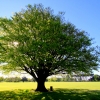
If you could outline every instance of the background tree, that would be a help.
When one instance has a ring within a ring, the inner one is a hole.
[[[27,77],[22,77],[22,81],[25,82],[27,82],[28,81]]]
[[[2,54],[2,59],[3,59],[8,63],[7,66],[2,67],[2,69],[11,71],[12,70],[23,70],[30,74],[30,75],[34,77],[37,82],[37,86],[36,91],[47,91],[44,84],[47,77],[51,75],[66,72],[69,74],[73,73],[77,73],[81,71],[86,73],[91,72],[94,68],[96,71],[98,64],[98,56],[97,52],[95,48],[91,47],[92,43],[92,38],[91,40],[85,31],[81,31],[74,26],[73,24],[69,23],[66,22],[63,17],[63,13],[59,13],[58,15],[54,15],[52,10],[49,8],[45,8],[40,4],[38,5],[33,5],[35,6],[29,5],[28,4],[27,9],[21,11],[14,14],[10,19],[6,18],[1,18],[0,21],[0,31],[2,31],[4,37],[0,37],[0,40],[4,49],[3,53]]]
[[[100,75],[94,75],[88,80],[91,81],[100,81]]]

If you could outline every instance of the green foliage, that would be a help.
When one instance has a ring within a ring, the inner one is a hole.
[[[17,77],[8,77],[10,78],[5,78],[5,81],[8,82],[20,82],[21,80],[21,78]]]
[[[53,77],[47,79],[48,82],[75,82],[77,80],[72,77],[69,77],[67,74],[66,76],[61,78]]]
[[[58,80],[58,78],[54,77],[47,79],[48,82],[57,82]]]
[[[32,82],[36,80],[33,79],[24,78],[16,77],[8,77],[6,78],[0,77],[0,82]]]
[[[25,77],[22,77],[22,81],[24,82],[29,80]]]
[[[100,81],[100,75],[94,75],[88,80],[91,81]]]
[[[2,77],[0,77],[0,82],[4,81],[4,78]]]
[[[63,14],[61,13],[57,15],[54,15],[52,10],[49,8],[44,8],[43,5],[39,4],[40,5],[33,5],[35,6],[29,5],[28,4],[27,9],[21,11],[14,14],[11,19],[5,18],[0,18],[0,32],[2,32],[2,37],[0,37],[0,41],[2,45],[3,49],[3,51],[0,55],[2,55],[2,60],[8,63],[8,65],[0,68],[11,71],[12,70],[23,70],[25,71],[34,77],[36,81],[45,81],[47,77],[54,74],[66,72],[71,74],[72,73],[79,73],[80,71],[85,73],[89,73],[93,70],[97,70],[97,67],[99,63],[98,53],[96,48],[92,47],[92,40],[85,31],[82,31],[76,28],[73,24],[65,22],[63,18]]]
[[[100,76],[98,75],[94,75],[94,81],[100,81],[99,78]]]

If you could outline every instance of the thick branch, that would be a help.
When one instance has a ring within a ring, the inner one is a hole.
[[[25,65],[23,70],[25,71],[31,75],[37,80],[36,74],[35,73],[30,66],[29,68],[26,66]]]

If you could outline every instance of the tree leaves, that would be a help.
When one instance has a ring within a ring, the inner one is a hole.
[[[11,70],[19,67],[20,68],[26,71],[34,77],[35,75],[38,71],[39,70],[43,71],[43,73],[48,70],[48,74],[47,75],[55,74],[59,72],[67,71],[68,73],[81,71],[85,72],[89,72],[93,69],[96,69],[98,65],[98,60],[99,60],[97,51],[96,49],[91,47],[92,43],[91,44],[92,39],[88,37],[87,33],[85,31],[81,31],[74,26],[73,24],[64,22],[62,14],[58,15],[54,15],[52,10],[49,8],[44,8],[43,5],[37,5],[31,6],[33,5],[28,5],[26,9],[14,14],[11,19],[4,18],[0,18],[0,30],[3,34],[4,33],[3,37],[1,41],[3,47],[5,48],[6,52],[2,53],[2,56],[8,64],[11,64],[15,67],[10,66],[8,67],[11,67]],[[36,73],[34,75],[33,71],[34,72]]]

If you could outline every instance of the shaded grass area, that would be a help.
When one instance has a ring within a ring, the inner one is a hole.
[[[39,92],[34,92],[34,90],[22,90],[6,91],[0,91],[0,100],[100,100],[100,90],[92,90],[76,89],[56,89],[55,91],[51,92],[41,92],[43,93]]]

